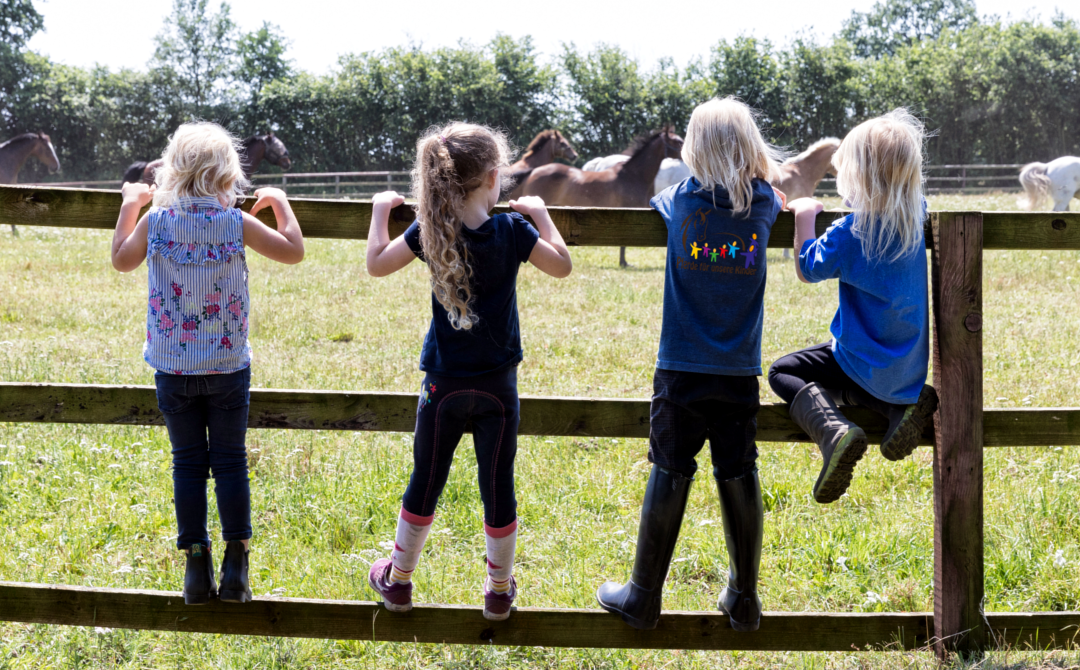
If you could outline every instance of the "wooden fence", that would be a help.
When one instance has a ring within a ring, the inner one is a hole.
[[[1080,249],[1080,213],[932,212],[927,223],[927,245],[932,251],[934,384],[942,402],[923,443],[934,445],[934,612],[868,614],[766,613],[757,633],[734,633],[719,613],[665,613],[656,631],[632,631],[617,618],[597,610],[521,608],[506,622],[483,621],[479,608],[426,605],[406,615],[381,615],[379,606],[366,602],[260,598],[242,607],[221,604],[186,609],[177,593],[0,583],[0,620],[193,632],[448,643],[558,646],[816,651],[915,648],[931,644],[941,657],[953,651],[972,653],[1000,646],[1041,649],[1080,648],[1080,612],[983,613],[983,447],[1080,444],[1080,408],[984,410],[982,395],[982,249]],[[415,394],[257,390],[252,392],[250,427],[313,430],[411,431],[414,424]],[[7,382],[0,384],[0,422],[38,422],[161,425],[152,387]],[[522,434],[642,437],[648,435],[648,403],[644,400],[523,397]],[[111,229],[115,224],[121,197],[114,191],[0,186],[0,224]],[[653,210],[552,208],[552,219],[570,246],[665,246],[665,225]],[[364,239],[367,233],[371,203],[300,199],[290,201],[309,238]],[[807,440],[780,405],[765,405],[758,416],[760,441]],[[881,418],[853,407],[850,415],[879,439],[884,428]],[[772,230],[775,241],[793,238],[793,216],[783,212]],[[411,209],[396,209],[391,234],[405,230]],[[837,216],[825,211],[816,219],[819,233]]]
[[[297,196],[336,198],[369,198],[376,193],[385,190],[407,192],[410,186],[410,173],[406,171],[369,171],[362,172],[290,173],[258,174],[251,177],[255,187],[273,185]],[[1012,191],[1019,190],[1018,174],[1022,164],[988,164],[984,165],[927,165],[926,190],[933,193],[955,192],[970,193],[1004,190]],[[62,182],[34,184],[43,187],[99,187],[120,188],[120,180]],[[816,195],[835,195],[835,178],[825,178],[816,189]]]

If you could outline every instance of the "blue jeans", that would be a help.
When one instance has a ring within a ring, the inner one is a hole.
[[[514,485],[514,464],[519,416],[519,404],[516,381],[516,366],[507,369],[471,377],[448,377],[429,374],[425,377],[419,403],[414,440],[414,468],[403,499],[404,510],[423,518],[432,515],[448,478],[455,450],[465,431],[471,429],[478,466],[478,481],[487,526],[503,529],[517,519]]]
[[[174,501],[178,528],[177,548],[186,549],[194,544],[210,545],[207,527],[207,480],[213,475],[223,540],[248,540],[252,534],[250,515],[250,493],[245,439],[248,421],[251,367],[229,374],[199,375],[174,375],[158,371],[155,375],[158,404],[164,418],[172,447],[173,465]]]

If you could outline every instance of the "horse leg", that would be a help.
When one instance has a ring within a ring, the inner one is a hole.
[[[791,251],[792,250],[786,247],[783,250],[783,259],[786,260],[791,260],[792,258]]]
[[[626,259],[626,247],[620,247],[619,262],[619,266],[623,268],[629,267]]]
[[[14,237],[19,237],[19,234],[17,229],[15,225],[13,223],[11,226],[12,232]]]

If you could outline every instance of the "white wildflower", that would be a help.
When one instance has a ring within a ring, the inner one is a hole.
[[[848,558],[844,556],[841,556],[836,559],[836,564],[840,567],[843,572],[847,572],[849,568],[845,565]]]
[[[1067,562],[1063,555],[1064,551],[1059,549],[1055,552],[1053,563],[1054,567],[1058,568],[1062,568],[1066,566]]]

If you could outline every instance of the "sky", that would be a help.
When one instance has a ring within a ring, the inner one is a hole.
[[[278,25],[292,42],[287,54],[298,68],[320,75],[331,70],[341,54],[373,51],[414,42],[427,47],[452,46],[462,39],[481,45],[500,32],[516,37],[531,35],[540,52],[550,57],[561,53],[562,43],[574,43],[585,50],[600,42],[619,45],[648,69],[661,57],[671,57],[681,66],[696,56],[707,57],[710,48],[720,40],[750,35],[785,45],[797,34],[808,32],[824,39],[836,33],[853,10],[868,11],[874,0],[833,0],[826,2],[791,0],[704,2],[703,8],[682,14],[666,10],[682,7],[659,2],[564,0],[525,3],[463,0],[420,0],[365,2],[322,2],[291,0],[231,0],[232,16],[243,31],[256,30],[265,20]],[[154,38],[172,8],[169,0],[33,0],[45,19],[45,31],[31,39],[30,48],[63,63],[80,66],[101,65],[144,69],[154,50]],[[1049,20],[1059,8],[1071,18],[1080,19],[1080,2],[1056,0],[975,0],[980,15]]]

